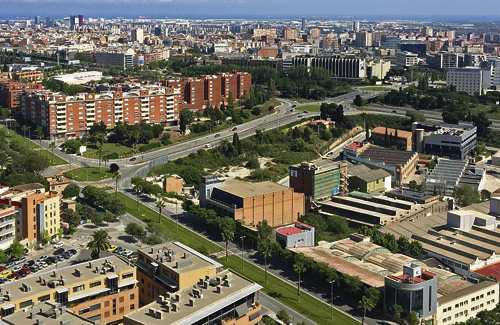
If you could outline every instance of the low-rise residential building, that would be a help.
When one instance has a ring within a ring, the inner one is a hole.
[[[16,237],[16,219],[18,219],[18,210],[13,206],[3,205],[3,207],[0,211],[0,249],[4,250],[7,249]]]
[[[114,256],[108,256],[91,262],[69,266],[49,272],[38,273],[34,276],[26,277],[20,284],[18,281],[4,284],[0,287],[1,298],[0,303],[1,318],[9,319],[8,316],[43,302],[56,303],[89,320],[104,324],[118,324],[122,322],[124,315],[135,309],[139,308],[137,280],[135,267],[120,257]]]
[[[375,168],[362,164],[351,164],[348,168],[348,186],[351,191],[360,191],[365,193],[369,193],[378,191],[382,192],[391,189],[391,174],[385,170],[381,168]]]
[[[178,242],[170,242],[149,247],[143,248],[137,250],[138,256],[136,264],[138,268],[137,278],[139,282],[139,297],[141,304],[148,304],[154,301],[158,296],[179,291],[189,287],[196,283],[201,278],[216,275],[222,265],[190,248]]]
[[[69,179],[65,178],[63,174],[56,174],[54,175],[45,175],[44,177],[47,181],[49,184],[49,189],[50,191],[54,191],[60,193],[72,182]]]
[[[30,243],[40,240],[44,234],[48,234],[52,238],[56,237],[61,224],[60,213],[60,200],[62,196],[59,192],[45,192],[43,184],[33,183],[16,186],[0,193],[0,204],[10,205],[15,207],[18,211],[18,215],[16,219],[15,234],[17,239],[24,243]]]
[[[258,324],[262,318],[259,300],[259,291],[262,287],[252,281],[229,270],[225,270],[216,275],[200,277],[190,286],[175,293],[166,293],[159,295],[156,300],[125,316],[124,325],[161,325],[165,324],[178,325],[205,324],[250,325]]]

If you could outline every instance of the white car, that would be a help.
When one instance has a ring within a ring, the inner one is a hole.
[[[44,261],[40,261],[42,262],[38,262],[36,263],[39,267],[40,268],[44,268],[48,266],[48,264]]]
[[[55,248],[59,248],[64,246],[64,243],[63,242],[59,242],[55,244],[54,247]]]
[[[37,263],[39,263],[46,260],[48,257],[47,255],[44,255],[42,256],[37,259]]]
[[[16,266],[12,268],[12,272],[17,272],[21,271],[22,267],[23,266]]]
[[[208,148],[212,148],[212,145],[210,144],[206,144],[204,147],[208,149]]]

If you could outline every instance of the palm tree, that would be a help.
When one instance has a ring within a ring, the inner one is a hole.
[[[100,159],[104,162],[105,166],[105,171],[106,173],[107,163],[109,160],[109,159],[106,155],[104,156]]]
[[[228,259],[228,245],[229,241],[233,241],[234,239],[234,233],[236,230],[236,223],[234,219],[228,218],[220,218],[220,220],[218,223],[218,228],[220,229],[221,233],[222,240],[225,242],[226,246],[226,262]]]
[[[105,251],[109,246],[109,237],[108,232],[102,229],[100,230],[94,231],[93,236],[92,234],[93,239],[87,244],[87,248],[91,250],[91,255],[93,259],[98,259],[101,251]]]
[[[49,145],[50,150],[51,148],[52,154],[52,160],[51,158],[52,162],[54,161],[53,157],[54,159],[54,150],[56,147],[56,146],[55,142],[51,142]]]
[[[300,289],[301,277],[301,273],[304,273],[307,269],[307,267],[303,260],[304,255],[302,254],[304,253],[301,253],[295,256],[295,262],[293,266],[294,271],[298,274],[298,300],[300,303]]]
[[[38,138],[39,138],[40,142],[40,148],[41,146],[41,142],[43,138],[44,134],[43,127],[41,126],[37,126],[35,130],[35,133]]]
[[[22,132],[23,131],[25,140],[26,142],[26,131],[28,130],[28,126],[27,125],[23,125],[21,128]]]
[[[99,163],[99,170],[101,166],[102,156],[103,151],[102,148],[99,148],[97,151]]]
[[[161,213],[163,208],[165,208],[166,204],[160,196],[157,196],[156,207],[158,209],[159,213],[159,223],[161,223]]]
[[[371,311],[375,306],[375,305],[372,300],[368,297],[367,296],[363,296],[361,300],[358,303],[358,309],[360,309],[361,310],[363,315],[362,318],[362,325],[364,325],[364,322],[366,314],[367,311]]]
[[[118,171],[115,171],[113,174],[112,178],[115,180],[115,198],[117,195],[117,186],[118,180],[122,178],[122,174]]]

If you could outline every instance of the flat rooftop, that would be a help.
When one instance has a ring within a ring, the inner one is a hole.
[[[124,319],[128,319],[143,324],[153,325],[176,324],[184,324],[188,325],[193,324],[217,311],[231,305],[253,293],[259,291],[262,287],[252,281],[229,270],[224,270],[216,275],[207,279],[202,279],[195,285],[178,292],[161,296],[155,301],[141,308],[126,315]],[[237,314],[241,315],[253,309],[245,304],[236,307]],[[151,309],[158,314],[159,317],[152,317]],[[202,286],[205,280],[207,284],[206,288]],[[194,307],[189,303],[192,299]],[[176,311],[172,305],[176,305]]]
[[[222,186],[216,188],[220,190],[232,194],[236,196],[245,198],[277,192],[285,190],[289,190],[291,188],[272,182],[268,181],[257,183],[249,183],[237,180],[229,180]]]
[[[389,191],[386,192],[386,195],[390,197],[394,197],[401,200],[408,201],[412,202],[417,199],[420,200],[425,200],[425,201],[433,199],[437,199],[440,197],[437,195],[431,195],[424,192],[415,191],[407,189],[401,189],[403,188],[399,189],[396,189]]]
[[[52,325],[59,325],[63,324],[74,325],[91,325],[95,324],[94,322],[77,315],[63,307],[59,307],[58,304],[41,303],[31,308],[24,308],[8,316],[4,317],[0,320],[0,324],[18,325],[21,324],[35,324]]]
[[[55,292],[64,288],[72,288],[75,284],[94,279],[102,279],[112,275],[126,271],[127,273],[135,270],[135,266],[117,256],[111,255],[111,256],[95,260],[91,262],[82,263],[58,269],[53,271],[39,272],[32,274],[21,280],[6,283],[1,286],[2,292],[9,292],[11,302],[28,299],[36,293]],[[47,285],[51,280],[59,284],[61,279],[65,281],[65,285],[58,285],[52,288]],[[23,291],[23,285],[31,287],[31,291]],[[79,295],[69,292],[69,300]],[[100,287],[96,287],[95,290],[99,290],[105,287],[105,280]],[[0,299],[0,306],[10,302]],[[40,278],[45,280],[45,285],[39,281]],[[99,273],[94,273],[97,267],[99,268]],[[104,268],[108,273],[101,272]],[[79,277],[76,271],[79,270]]]
[[[148,256],[157,263],[161,264],[170,269],[177,269],[177,273],[185,273],[213,266],[218,268],[223,266],[221,264],[181,243],[177,242],[169,242],[138,249],[138,251]],[[166,254],[172,254],[176,257],[173,261],[166,258]],[[191,263],[185,263],[185,266],[177,267],[177,263],[180,263],[188,261]],[[144,264],[138,259],[137,264],[140,265]]]
[[[402,235],[408,238],[417,239],[422,243],[424,249],[428,250],[465,264],[471,264],[478,258],[482,260],[488,259],[493,254],[500,255],[500,230],[496,229],[492,230],[488,230],[474,225],[470,231],[458,231],[457,229],[447,226],[447,212],[444,212],[425,217],[406,219],[396,224],[392,224],[379,230],[384,233],[391,232],[397,237]],[[468,206],[466,210],[449,211],[459,215],[466,215],[477,212],[477,218],[481,219],[485,219],[489,218],[489,200],[475,205]]]
[[[366,149],[358,155],[361,158],[368,159],[375,162],[382,162],[388,166],[395,166],[404,165],[415,155],[418,153],[407,151],[403,151],[387,149],[377,148],[370,148],[372,147]]]
[[[378,126],[371,131],[372,133],[385,135],[386,131],[389,136],[395,136],[396,134],[396,129],[392,128],[387,128],[382,126]],[[401,130],[400,131],[398,128],[397,133],[398,138],[411,138],[412,136],[412,132]]]

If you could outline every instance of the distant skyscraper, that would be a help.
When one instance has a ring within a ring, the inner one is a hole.
[[[305,17],[302,17],[302,26],[301,30],[304,31],[305,31],[306,27],[306,22]]]
[[[142,44],[144,40],[143,30],[140,28],[136,28],[132,30],[131,37],[133,42],[137,42],[140,44]]]
[[[36,16],[34,20],[36,25],[40,24],[41,22],[41,17],[40,16]]]
[[[82,15],[78,15],[78,24],[79,26],[83,26],[84,22],[84,16]]]
[[[46,17],[45,20],[45,27],[52,27],[52,21],[50,17]]]
[[[79,24],[78,23],[78,16],[75,16],[71,15],[69,21],[69,27],[70,29],[74,29],[75,25]]]
[[[353,21],[353,25],[352,29],[355,31],[359,31],[360,27],[360,22],[358,21]]]

